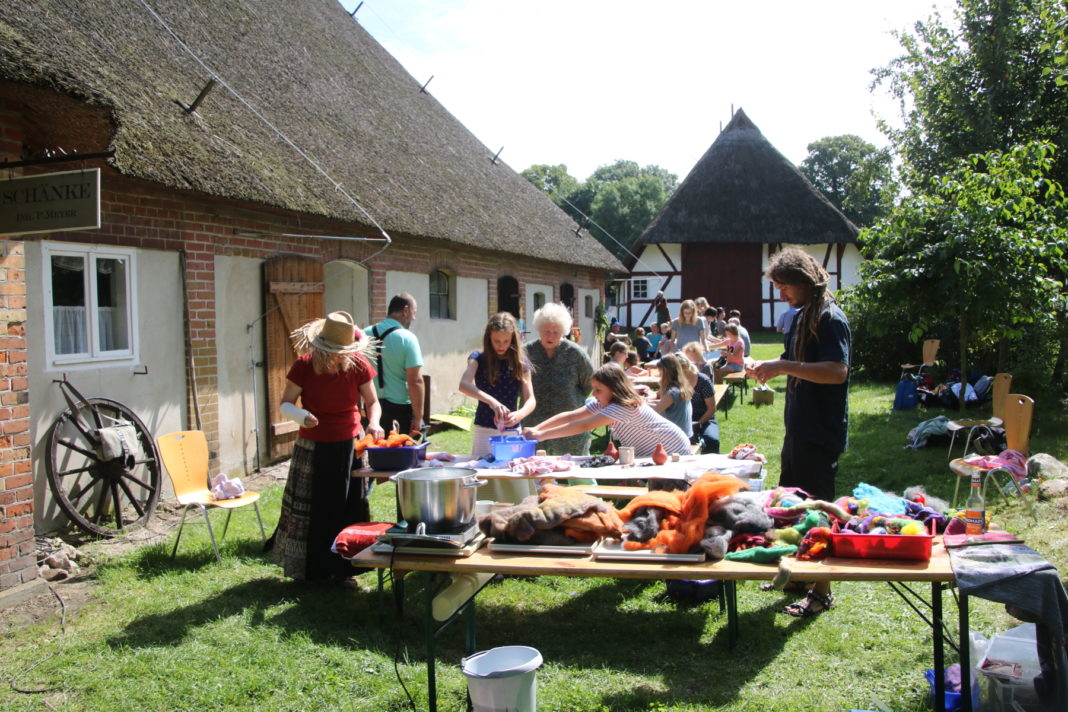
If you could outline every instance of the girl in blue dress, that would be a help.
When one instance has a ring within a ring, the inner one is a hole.
[[[491,317],[484,330],[482,350],[469,354],[468,365],[459,385],[459,390],[478,401],[472,432],[472,456],[481,457],[491,454],[489,438],[500,434],[505,430],[516,430],[536,406],[531,377],[532,368],[526,356],[516,319],[509,313],[501,312]],[[517,503],[534,492],[533,481],[525,479],[493,479],[479,489],[479,499]]]

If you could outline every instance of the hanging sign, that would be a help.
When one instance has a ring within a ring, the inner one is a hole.
[[[100,228],[100,168],[29,176],[0,181],[0,236],[5,236],[58,231],[96,229]]]

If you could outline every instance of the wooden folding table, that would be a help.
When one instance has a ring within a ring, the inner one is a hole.
[[[733,647],[738,637],[737,582],[751,580],[767,581],[775,578],[777,567],[731,561],[692,563],[594,560],[590,557],[548,556],[494,552],[483,547],[467,557],[455,558],[397,553],[390,555],[364,550],[351,562],[358,567],[426,572],[430,580],[426,604],[427,669],[430,709],[436,711],[435,636],[450,623],[464,614],[468,623],[467,654],[474,653],[474,601],[477,591],[446,621],[436,626],[431,609],[434,577],[457,573],[484,573],[533,576],[541,575],[646,579],[714,579],[722,581],[725,587],[729,644]],[[953,584],[954,578],[948,555],[939,539],[934,546],[930,561],[901,561],[831,558],[818,561],[793,563],[793,581],[885,581],[931,626],[935,677],[935,709],[944,710],[944,637],[942,591]],[[960,625],[958,650],[960,654],[965,700],[971,695],[967,644],[968,612],[966,596],[958,599]],[[906,583],[930,583],[930,603],[907,587]],[[929,619],[904,591],[930,608]]]

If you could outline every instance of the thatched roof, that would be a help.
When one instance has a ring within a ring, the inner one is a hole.
[[[638,244],[667,243],[794,243],[799,244],[855,242],[859,229],[826,199],[797,169],[794,165],[767,141],[753,122],[740,109],[639,238]]]
[[[498,159],[447,111],[334,0],[210,0],[146,0],[177,36],[214,72],[342,184],[387,231],[605,269],[620,269],[620,264],[587,231],[576,237],[574,222],[537,189]],[[150,13],[139,0],[5,0],[0,5],[0,79],[47,88],[110,110],[115,125],[113,166],[123,174],[179,188],[368,225],[369,220],[326,179],[222,86],[217,86],[192,116],[184,112],[211,76]]]

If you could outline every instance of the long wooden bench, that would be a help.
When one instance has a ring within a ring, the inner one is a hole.
[[[714,396],[717,409],[730,388],[727,383],[719,383],[714,385]]]
[[[745,371],[726,374],[723,378],[723,382],[730,387],[740,391],[743,398],[748,391],[748,379]]]
[[[714,395],[716,410],[717,414],[722,413],[723,418],[726,418],[728,411],[726,410],[720,411],[720,406],[722,401],[730,389],[729,383],[718,383],[714,385]]]

